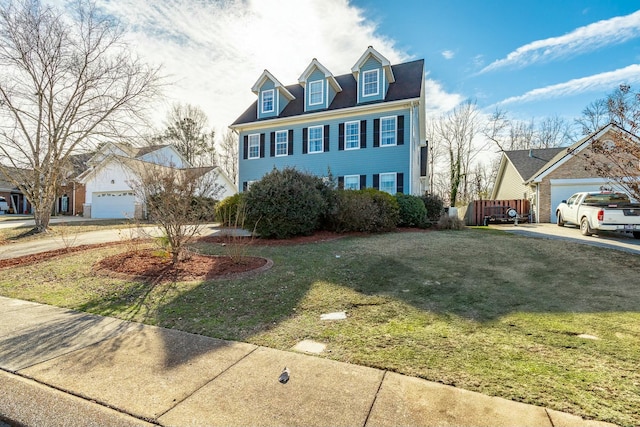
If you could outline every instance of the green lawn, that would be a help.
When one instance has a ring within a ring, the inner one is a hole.
[[[460,232],[442,231],[394,233],[364,237],[347,237],[336,241],[281,247],[251,246],[241,249],[249,255],[265,256],[275,261],[271,271],[242,279],[157,285],[93,276],[89,268],[98,259],[123,248],[94,250],[47,262],[3,271],[0,281],[0,295],[26,299],[222,338],[238,340],[285,350],[306,338],[328,344],[323,357],[394,371],[518,401],[540,405],[586,417],[628,426],[640,424],[640,256],[562,241],[531,238],[485,229],[468,229]],[[346,321],[321,321],[320,314],[346,310]],[[224,255],[230,248],[217,245],[199,245],[201,251]]]

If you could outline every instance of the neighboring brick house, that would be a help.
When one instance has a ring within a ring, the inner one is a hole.
[[[68,165],[63,172],[64,177],[58,190],[58,194],[54,209],[55,215],[60,215],[83,216],[83,206],[85,202],[85,186],[77,179],[80,174],[86,170],[87,166],[87,162],[93,155],[93,153],[86,153],[84,154],[72,155],[69,159]]]
[[[580,140],[570,147],[512,151],[504,152],[492,194],[491,199],[496,200],[521,199],[525,198],[531,201],[535,222],[556,222],[555,211],[558,204],[576,192],[583,191],[597,191],[603,188],[612,188],[617,185],[612,180],[598,176],[589,166],[582,150],[590,150],[591,144],[595,141],[605,141],[615,139],[614,132],[627,132],[614,124],[609,124]]]
[[[422,194],[428,187],[425,130],[424,60],[393,65],[370,46],[351,69],[351,73],[335,76],[317,60],[313,59],[294,85],[284,86],[266,69],[252,88],[258,99],[229,127],[239,134],[239,181],[241,190],[246,190],[250,184],[275,168],[295,167],[299,170],[324,177],[330,172],[340,187],[351,189],[375,188],[392,193]]]

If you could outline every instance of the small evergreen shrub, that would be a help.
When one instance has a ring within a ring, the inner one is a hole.
[[[282,170],[274,170],[266,175],[259,181],[255,182],[245,194],[246,212],[246,226],[251,227],[260,237],[283,239],[298,235],[311,235],[319,226],[321,217],[325,211],[327,203],[322,192],[325,185],[321,178],[298,171],[294,168],[286,168]]]
[[[237,217],[239,210],[243,209],[242,204],[242,200],[243,198],[242,193],[237,193],[224,199],[217,203],[215,207],[215,215],[216,221],[220,222],[224,226],[233,226],[238,225],[238,217]]]
[[[421,198],[426,208],[427,212],[427,217],[429,221],[433,223],[437,223],[440,219],[444,213],[444,203],[441,198],[437,195],[425,193]]]
[[[399,220],[399,207],[395,198],[387,193],[372,189],[367,189],[363,190],[337,190],[337,208],[333,218],[333,222],[335,231],[340,232],[358,231],[361,232],[377,232],[390,231],[396,228]]]
[[[415,227],[426,228],[428,224],[427,211],[425,205],[420,197],[399,193],[394,196],[399,206],[399,216],[400,218],[398,226],[402,227]]]

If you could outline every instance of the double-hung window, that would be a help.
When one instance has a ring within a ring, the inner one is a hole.
[[[397,144],[396,138],[397,132],[396,133],[397,125],[397,119],[396,115],[391,117],[384,117],[380,119],[380,146],[392,146]]]
[[[397,173],[383,173],[379,175],[379,190],[386,192],[390,194],[396,194],[397,190],[397,183],[396,181],[397,177]]]
[[[248,136],[248,159],[256,159],[260,157],[260,134],[253,134]]]
[[[323,103],[323,80],[314,81],[309,83],[308,87],[309,93],[309,105],[318,105]]]
[[[360,121],[356,121],[352,122],[345,122],[345,149],[356,149],[360,148]]]
[[[262,103],[261,101],[262,109],[262,113],[269,113],[274,111],[274,91],[275,90],[271,89],[270,90],[266,90],[262,92],[261,97],[262,95]]]
[[[369,96],[378,95],[379,91],[379,69],[363,71],[363,96]]]
[[[316,153],[323,152],[323,126],[314,126],[308,128],[308,153]]]
[[[346,175],[348,176],[344,176],[344,189],[347,190],[359,190],[360,188],[360,175]]]
[[[288,155],[288,145],[287,130],[277,131],[275,135],[275,150],[276,148],[275,156],[284,156]]]

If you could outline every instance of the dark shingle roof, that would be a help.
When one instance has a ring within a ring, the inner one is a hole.
[[[376,101],[372,103],[387,102],[408,99],[419,98],[421,94],[424,69],[424,59],[393,65],[392,70],[395,77],[395,83],[390,84],[386,97],[383,101]],[[357,82],[351,73],[334,77],[342,88],[341,92],[337,93],[327,111],[357,106]],[[314,113],[323,110],[315,110],[308,112],[304,112],[304,89],[300,84],[296,84],[285,87],[296,99],[288,103],[278,118],[289,117],[310,113]],[[257,100],[231,125],[238,125],[257,121]],[[270,117],[262,120],[274,119]]]
[[[540,149],[524,150],[504,151],[505,154],[514,166],[525,182],[528,181],[531,177],[560,152],[567,149],[567,147],[560,147],[558,148],[550,148]]]

